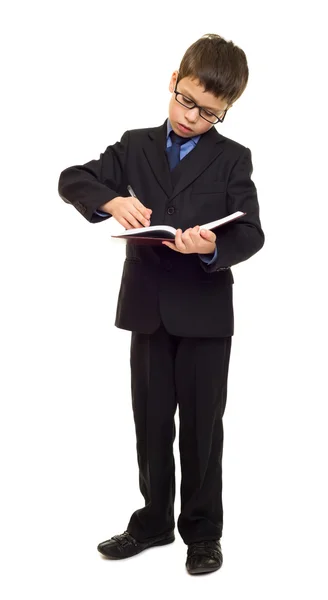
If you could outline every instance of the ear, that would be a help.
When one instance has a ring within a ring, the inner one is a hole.
[[[175,87],[178,77],[178,70],[175,70],[172,75],[171,78],[169,85],[169,90],[172,94],[174,91]]]

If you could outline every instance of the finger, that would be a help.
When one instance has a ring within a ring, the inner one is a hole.
[[[195,242],[196,239],[199,238],[199,232],[200,228],[201,227],[197,226],[190,230],[189,234],[192,241]]]
[[[185,246],[190,246],[192,243],[192,239],[191,241],[190,235],[191,231],[192,231],[190,227],[189,229],[185,230],[182,234],[181,238],[182,242]]]
[[[177,250],[182,251],[186,249],[185,245],[182,239],[183,236],[182,231],[181,229],[178,229],[176,234],[175,241],[175,246],[179,249]]]
[[[170,243],[172,242],[167,242],[163,241],[162,244],[163,245],[164,245],[175,251],[178,251],[175,245],[176,244]]]
[[[152,209],[149,209],[144,206],[136,197],[134,200],[134,204],[133,204],[138,211],[145,217],[143,218],[149,219],[152,212]]]
[[[120,218],[116,220],[126,229],[131,229],[133,228],[130,224],[125,218],[121,217]]]
[[[128,213],[124,215],[124,217],[128,222],[130,226],[130,228],[141,228],[142,226],[138,220],[130,213]]]
[[[188,237],[191,230],[191,228],[189,228],[183,232],[181,230],[181,239],[183,240],[188,238],[186,237]]]
[[[209,230],[205,230],[203,228],[200,232],[200,235],[207,240],[211,242],[215,242],[216,240],[216,234],[213,232]]]
[[[147,227],[150,225],[150,220],[144,217],[142,213],[136,209],[134,209],[133,214],[133,215],[137,221],[138,220],[142,225],[142,226]]]

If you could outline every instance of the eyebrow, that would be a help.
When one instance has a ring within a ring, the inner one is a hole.
[[[204,105],[200,105],[200,106],[213,112],[214,113],[223,111],[226,110],[221,108],[219,109],[215,108],[206,106]],[[182,94],[191,99],[195,102],[196,102],[194,98],[191,94],[187,93],[184,93]]]

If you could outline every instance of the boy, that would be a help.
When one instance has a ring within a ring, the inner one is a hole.
[[[190,575],[218,570],[223,562],[220,540],[223,526],[222,485],[223,418],[226,402],[231,340],[234,331],[231,266],[246,260],[260,250],[265,241],[261,227],[256,189],[251,179],[252,169],[251,153],[249,149],[219,134],[213,126],[223,120],[228,110],[244,91],[248,80],[248,68],[245,54],[241,49],[217,35],[211,34],[202,37],[188,48],[177,71],[172,74],[169,90],[172,94],[169,106],[169,117],[161,127],[126,131],[120,142],[108,147],[98,160],[65,169],[60,175],[59,193],[63,200],[73,205],[90,222],[99,222],[113,215],[126,229],[155,224],[168,224],[178,228],[175,243],[164,242],[162,247],[127,244],[115,326],[131,331],[131,380],[133,413],[136,431],[140,489],[146,504],[132,514],[125,532],[99,544],[98,551],[112,559],[127,558],[153,546],[168,544],[174,541],[175,466],[173,452],[175,433],[174,415],[179,405],[179,444],[181,467],[181,511],[177,523],[178,530],[188,548],[186,566]],[[200,230],[198,224],[215,220],[237,211],[246,212],[244,216],[214,232]],[[147,89],[147,102],[153,102],[151,90]],[[127,196],[128,184],[137,197]]]

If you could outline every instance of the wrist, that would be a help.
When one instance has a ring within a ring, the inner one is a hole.
[[[111,214],[112,214],[112,204],[113,200],[111,200],[107,202],[99,207],[98,210]]]
[[[212,249],[208,251],[203,253],[203,254],[207,254],[210,255],[215,253],[216,248],[216,244],[214,242],[213,247]]]

